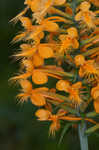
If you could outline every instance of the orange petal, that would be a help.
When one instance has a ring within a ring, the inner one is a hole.
[[[46,104],[45,98],[39,93],[37,92],[33,92],[31,96],[31,101],[34,105],[38,106],[42,106]]]
[[[73,45],[72,45],[74,49],[77,49],[79,47],[79,43],[77,39],[73,39],[72,43],[73,41]]]
[[[9,79],[12,81],[16,81],[22,79],[26,79],[30,77],[31,75],[31,73],[23,73],[25,74],[21,74],[17,76],[15,76]]]
[[[68,5],[65,10],[66,12],[67,13],[71,15],[73,14],[73,12],[72,7],[71,9]]]
[[[88,11],[91,6],[91,4],[89,2],[85,1],[80,4],[80,9],[83,11]]]
[[[99,113],[99,99],[94,101],[94,106],[96,113]]]
[[[57,121],[53,121],[51,125],[50,124],[49,134],[53,136],[55,136],[55,131],[58,131],[60,128],[60,123],[58,119]]]
[[[67,30],[67,31],[70,36],[70,37],[75,38],[73,37],[78,37],[78,32],[76,28],[72,27],[68,29]]]
[[[32,47],[31,46],[30,44],[21,44],[20,47],[23,51],[28,50]]]
[[[14,55],[17,57],[29,57],[33,56],[36,51],[36,48],[29,48],[29,49],[21,51],[20,53]]]
[[[55,23],[51,21],[46,21],[44,27],[45,25],[45,30],[50,32],[54,32],[58,30],[59,28],[59,26]]]
[[[28,8],[27,6],[26,8],[15,17],[9,21],[12,22],[17,23],[18,20],[27,12]]]
[[[46,74],[38,70],[34,70],[33,73],[32,77],[32,81],[36,84],[44,84],[48,82],[48,78]]]
[[[50,58],[54,56],[54,54],[52,48],[46,46],[40,45],[38,51],[41,57],[44,58]]]
[[[47,110],[41,109],[39,109],[35,114],[39,119],[39,120],[43,121],[48,120],[51,114],[51,112]]]
[[[83,119],[79,117],[76,117],[66,116],[63,116],[59,118],[63,120],[74,121],[79,121]]]
[[[36,88],[32,91],[41,92],[47,91],[50,90],[46,87],[39,87],[41,88]]]
[[[54,5],[61,5],[65,3],[67,1],[65,0],[54,0]]]
[[[80,21],[82,18],[82,12],[81,11],[77,13],[75,17],[76,22],[77,21]]]
[[[35,55],[34,53],[33,60],[33,65],[36,67],[42,66],[44,63],[44,59],[43,58],[39,56],[40,55],[36,53]]]
[[[67,91],[67,89],[70,85],[68,81],[60,80],[59,80],[56,85],[56,88],[60,91]]]
[[[35,0],[31,2],[31,8],[32,12],[35,12],[39,10],[40,4],[40,0],[37,2],[37,0]]]
[[[24,39],[27,33],[26,32],[22,32],[24,33],[21,33],[17,35],[13,38],[12,43],[15,43],[20,41]]]
[[[80,82],[76,82],[75,84],[72,84],[72,87],[75,89],[80,89],[82,86],[82,82],[78,81]]]
[[[21,69],[24,69],[25,67],[26,71],[27,72],[32,72],[34,68],[33,63],[31,59],[23,59],[21,63]]]
[[[27,17],[21,17],[20,20],[24,28],[29,29],[31,28],[32,24],[31,20]]]
[[[83,55],[77,55],[76,57],[75,55],[74,61],[76,65],[76,66],[83,65],[85,63],[85,59]]]
[[[22,104],[24,102],[27,101],[30,96],[28,93],[20,93],[15,97],[19,99]]]
[[[22,89],[24,92],[28,92],[32,91],[32,85],[30,81],[26,80],[20,80],[19,82],[22,88]]]
[[[97,86],[92,88],[91,90],[91,94],[95,101],[99,96],[99,85],[97,85]]]

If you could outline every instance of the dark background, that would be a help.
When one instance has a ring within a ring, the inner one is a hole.
[[[79,150],[79,141],[77,136],[77,132],[73,129],[69,134],[65,135],[65,136],[60,146],[58,146],[58,142],[60,137],[61,132],[60,132],[56,135],[58,136],[53,138],[48,136],[48,124],[46,123],[41,123],[35,119],[34,115],[35,109],[31,103],[18,104],[18,103],[15,98],[16,95],[18,91],[18,87],[17,87],[12,84],[8,82],[8,79],[14,75],[18,70],[18,63],[13,60],[10,56],[12,55],[17,48],[16,44],[15,46],[10,44],[11,40],[15,35],[18,30],[18,25],[14,26],[11,24],[9,24],[9,20],[18,14],[24,7],[23,2],[25,1],[21,0],[0,0],[0,150],[52,150]],[[99,138],[97,138],[93,135],[92,137],[89,137],[89,146],[90,144],[89,150],[98,150],[99,148]]]

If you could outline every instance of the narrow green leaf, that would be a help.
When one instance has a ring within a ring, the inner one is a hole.
[[[68,106],[64,106],[64,108],[62,108],[73,114],[78,114],[78,111],[77,110],[72,108]]]
[[[73,123],[69,123],[65,125],[62,131],[59,141],[59,146],[60,144],[61,143],[64,136],[67,131],[72,124]]]
[[[90,134],[90,133],[94,132],[99,129],[99,124],[96,125],[90,128],[85,131],[86,134]]]
[[[98,114],[95,112],[90,112],[86,114],[86,117],[96,117]]]
[[[66,106],[62,103],[63,104],[59,105],[60,103],[58,101],[54,101],[50,99],[47,98],[47,102],[48,101],[55,105],[60,107],[61,108],[71,113],[72,114],[78,114],[78,111],[68,106]]]

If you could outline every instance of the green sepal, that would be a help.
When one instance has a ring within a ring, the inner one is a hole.
[[[96,125],[92,127],[87,129],[85,132],[86,134],[90,134],[90,133],[94,132],[99,129],[99,124],[96,124]]]
[[[72,124],[73,123],[67,123],[64,127],[61,133],[60,140],[59,138],[59,143],[58,144],[60,145],[62,141],[64,136],[68,130],[69,128]]]

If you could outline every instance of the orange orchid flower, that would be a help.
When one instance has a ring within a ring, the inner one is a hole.
[[[48,12],[52,6],[61,5],[65,3],[67,1],[65,0],[25,0],[24,4],[28,5],[32,11],[33,13],[34,11],[33,18],[36,19],[37,22],[41,22],[44,18],[44,17]]]
[[[44,69],[34,69],[32,73],[32,80],[34,83],[39,85],[40,84],[44,84],[48,82],[48,76],[53,77],[57,79],[61,79],[61,76],[60,75],[56,75],[58,74],[54,72],[56,71],[52,70],[51,69],[51,73],[49,69],[48,71],[46,68]]]
[[[51,125],[50,126],[49,133],[53,135],[54,136],[55,135],[55,131],[58,131],[59,130],[61,126],[60,125],[60,120],[75,121],[79,121],[82,119],[80,117],[76,117],[68,115],[67,116],[67,112],[62,109],[61,109],[57,112],[58,113],[53,115],[49,110],[41,109],[39,109],[35,114],[38,118],[38,120],[43,121],[52,121]]]
[[[86,61],[83,55],[77,55],[75,58],[75,62],[76,66],[80,66],[79,75],[80,77],[84,77],[89,81],[97,80],[99,76],[99,67],[95,62],[95,60],[88,60]]]
[[[99,113],[99,83],[97,86],[92,88],[91,93],[92,96],[94,101],[94,106],[96,113]]]
[[[39,62],[39,60],[41,65],[41,62],[44,62],[43,59],[46,59],[54,57],[54,53],[53,49],[45,44],[38,44],[34,45],[33,43],[33,45],[27,44],[23,44],[19,47],[21,48],[21,52],[20,52],[17,54],[15,54],[16,59],[17,58],[28,58],[29,59],[30,57],[30,60],[33,56],[33,60],[35,63],[33,64],[36,64],[36,61]]]
[[[26,59],[26,61],[24,58],[22,63],[21,61],[21,65],[23,62],[23,64],[22,69],[24,70],[25,68],[25,73],[22,73],[18,75],[13,77],[9,80],[14,81],[15,81],[23,79],[29,79],[27,78],[32,77],[32,81],[36,84],[44,84],[48,82],[48,76],[58,79],[62,79],[62,75],[63,76],[65,75],[62,69],[60,69],[60,67],[53,66],[49,66],[41,67],[39,63],[41,62],[38,62],[38,66],[37,67],[39,66],[39,68],[34,68],[37,66],[35,65],[34,67],[34,64],[32,60],[33,59],[28,59],[30,60]],[[28,67],[30,68],[27,68]]]
[[[82,87],[82,83],[81,82],[77,82],[77,83],[71,85],[69,81],[63,80],[59,80],[56,85],[56,88],[60,91],[64,91],[69,93],[69,99],[75,103],[75,104],[80,105],[82,101],[82,99],[80,97],[80,89],[84,88]]]
[[[19,98],[21,102],[27,101],[29,97],[31,101],[34,105],[38,106],[42,106],[46,104],[46,100],[45,99],[41,93],[43,91],[48,91],[48,88],[44,87],[40,88],[32,89],[32,85],[30,81],[26,80],[20,80],[19,83],[20,84],[22,89],[21,90],[21,94],[20,92],[17,96],[17,98]]]
[[[58,31],[59,27],[58,26],[55,22],[54,20],[50,20],[50,18],[48,19],[43,19],[41,23],[39,24],[41,25],[32,25],[32,22],[30,18],[26,17],[20,17],[19,21],[20,20],[23,27],[24,27],[25,31],[17,35],[13,40],[13,42],[17,42],[21,40],[25,40],[25,41],[29,40],[33,40],[36,41],[34,40],[38,41],[36,40],[40,41],[40,38],[41,40],[44,36],[43,31],[54,32]],[[49,27],[50,25],[50,29]]]
[[[63,52],[67,53],[67,51],[73,48],[73,49],[77,49],[79,47],[79,43],[77,39],[78,37],[78,33],[76,28],[72,27],[68,29],[67,30],[67,34],[63,34],[59,36],[59,38],[61,41],[61,46],[59,50],[59,53],[65,53]]]
[[[89,10],[91,6],[89,2],[85,1],[81,3],[78,9],[80,9],[80,11],[76,14],[75,19],[77,21],[83,22],[90,28],[94,28],[95,26],[94,22],[96,14],[92,11]]]

